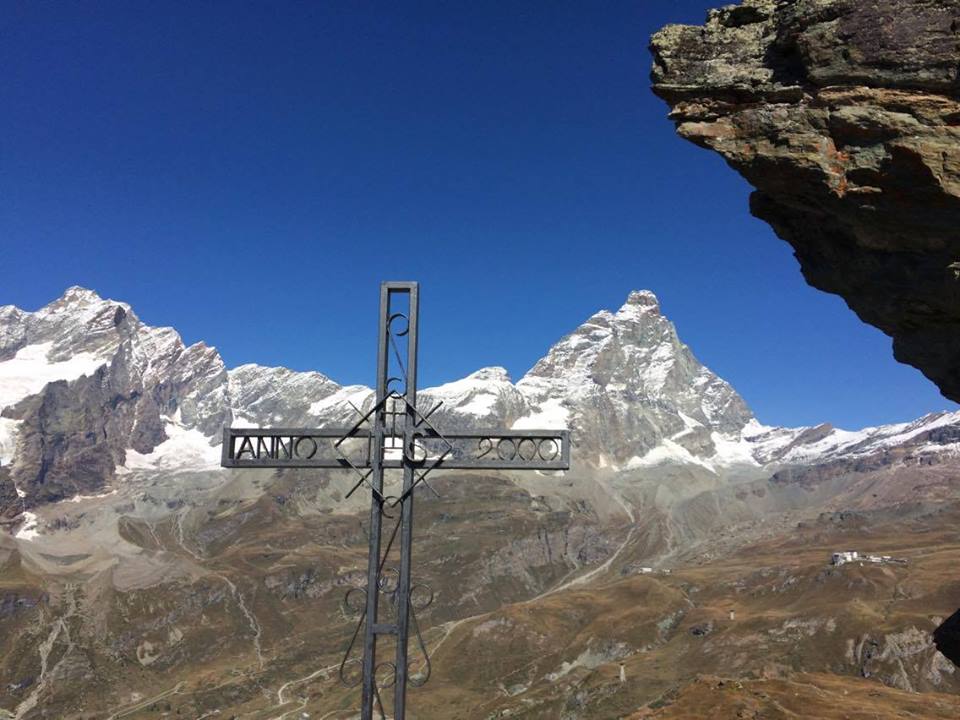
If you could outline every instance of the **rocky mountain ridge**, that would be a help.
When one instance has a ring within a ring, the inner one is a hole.
[[[33,313],[10,306],[0,308],[0,513],[11,517],[35,505],[108,491],[117,474],[132,468],[216,468],[220,431],[223,426],[347,426],[373,404],[373,390],[364,386],[342,386],[318,372],[301,373],[249,364],[228,371],[216,350],[202,343],[186,347],[174,329],[145,326],[128,304],[100,298],[95,292],[74,286],[55,301]],[[597,312],[560,341],[515,384],[503,368],[484,368],[465,378],[420,392],[424,408],[442,404],[436,416],[439,427],[571,427],[575,432],[575,463],[604,472],[633,471],[666,464],[689,464],[720,474],[739,467],[770,468],[786,464],[812,464],[884,451],[909,444],[918,454],[957,452],[960,435],[960,414],[935,414],[910,423],[850,432],[826,426],[793,429],[762,426],[733,388],[697,361],[649,291],[634,291],[619,310]]]

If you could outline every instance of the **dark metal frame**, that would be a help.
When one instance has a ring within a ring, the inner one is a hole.
[[[417,282],[385,282],[381,284],[376,396],[374,405],[351,428],[324,428],[224,429],[221,465],[227,468],[331,468],[352,470],[359,476],[347,497],[365,484],[371,492],[367,586],[349,590],[344,605],[360,617],[340,667],[341,682],[349,686],[362,685],[361,720],[372,720],[375,705],[382,719],[386,717],[380,689],[394,688],[393,718],[405,719],[407,685],[421,686],[430,678],[430,660],[415,614],[431,605],[434,595],[427,584],[411,585],[413,510],[414,492],[421,484],[436,494],[425,478],[431,471],[444,469],[521,470],[561,471],[570,468],[570,435],[568,431],[533,430],[517,431],[504,429],[481,432],[440,433],[428,420],[440,405],[423,414],[416,409],[419,306],[419,287]],[[384,471],[395,469],[404,473],[400,496],[384,495]],[[394,661],[377,662],[378,638],[394,636],[396,644]],[[411,624],[423,659],[422,671],[412,673],[408,655]],[[351,659],[362,630],[363,634],[363,661]],[[386,565],[399,535],[399,565]],[[383,519],[395,520],[383,551]],[[381,613],[380,595],[388,600],[393,613]],[[360,678],[352,678],[348,669],[360,665]],[[402,437],[402,447],[393,445]]]
[[[297,428],[242,429],[228,428],[223,431],[221,466],[228,468],[330,468],[371,467],[373,431],[359,430],[349,434],[349,430],[342,428],[319,429]],[[448,455],[434,464],[432,469],[511,469],[564,470],[569,468],[569,431],[530,430],[526,431],[494,430],[481,433],[459,432],[442,434],[432,429],[417,429],[416,439],[443,439],[453,445],[462,442],[473,447],[474,456]],[[366,440],[367,453],[362,461],[351,461],[343,457],[316,456],[322,443],[351,438]],[[237,441],[249,437],[253,455],[248,458],[238,457]],[[405,459],[383,459],[382,464],[385,469],[402,469]],[[311,441],[312,451],[299,453],[296,448],[304,440]],[[414,458],[409,461],[416,466],[427,464],[429,457],[419,462]],[[524,442],[533,444],[532,452],[525,450]],[[544,449],[545,442],[552,442],[552,449]],[[272,453],[262,458],[262,449]]]

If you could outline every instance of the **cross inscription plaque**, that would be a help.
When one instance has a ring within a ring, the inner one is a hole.
[[[432,603],[433,593],[425,584],[411,584],[411,563],[414,493],[420,485],[436,494],[426,479],[430,471],[446,469],[569,470],[570,438],[568,430],[500,430],[440,433],[429,420],[440,404],[423,413],[417,409],[417,371],[419,287],[417,282],[382,282],[381,289],[375,402],[350,428],[224,429],[221,465],[228,468],[338,468],[354,471],[355,481],[346,498],[363,486],[370,490],[369,551],[365,587],[350,589],[344,603],[360,617],[340,668],[340,680],[350,687],[361,683],[361,720],[372,720],[375,706],[381,719],[387,717],[379,690],[394,688],[393,719],[405,719],[407,685],[420,686],[429,678],[430,662],[415,613]],[[423,659],[423,669],[412,674],[408,654],[411,620]],[[380,636],[393,636],[396,644],[394,661],[377,662],[377,641]],[[384,494],[386,470],[402,470],[402,485],[395,495]],[[400,553],[397,567],[385,565],[398,536]],[[395,520],[383,551],[383,519]],[[390,599],[392,618],[381,611],[380,594]],[[362,631],[362,662],[351,657]],[[359,674],[352,677],[349,668],[358,666]]]

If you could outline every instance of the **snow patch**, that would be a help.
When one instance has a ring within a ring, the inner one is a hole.
[[[183,470],[200,471],[220,468],[220,447],[210,446],[210,439],[197,429],[187,429],[180,423],[179,410],[175,418],[165,418],[165,429],[168,439],[154,448],[150,453],[142,454],[132,449],[126,450],[126,460],[124,464],[125,471],[142,470]]]
[[[702,423],[693,418],[678,410],[678,414],[685,425],[686,429],[693,429],[701,427],[704,427]]]
[[[547,429],[556,430],[569,428],[569,410],[562,403],[562,398],[549,398],[540,404],[539,408],[532,413],[515,421],[511,428],[516,430],[525,429]]]
[[[96,500],[112,496],[117,494],[117,490],[115,489],[108,492],[95,495],[85,495],[77,494],[70,498],[63,501],[63,502],[78,503],[88,500]]]
[[[481,417],[489,415],[495,408],[497,396],[491,393],[486,394],[482,393],[477,393],[470,401],[465,404],[457,406],[453,409],[461,413],[468,414]]]
[[[741,437],[729,437],[713,431],[711,438],[716,450],[710,460],[715,467],[726,467],[740,465],[746,465],[760,467],[754,455],[752,445]]]
[[[38,528],[38,515],[29,511],[22,512],[23,524],[15,535],[16,539],[26,541],[32,541],[40,536]]]
[[[656,347],[640,371],[639,375],[648,391],[662,391],[668,377],[676,362],[676,354],[671,344],[664,342]]]
[[[685,448],[669,439],[664,439],[661,443],[642,456],[636,456],[627,461],[626,469],[635,469],[671,463],[694,465],[698,465],[714,472],[714,466],[706,461],[696,457]]]
[[[342,405],[347,406],[349,403],[355,406],[358,410],[362,408],[364,401],[374,392],[369,388],[365,386],[354,385],[340,388],[335,392],[311,404],[308,410],[311,415],[322,415],[329,409]]]
[[[0,409],[13,405],[25,398],[40,392],[48,383],[61,380],[72,380],[85,375],[89,375],[106,362],[105,358],[95,353],[85,352],[79,353],[67,360],[59,362],[50,362],[46,357],[54,343],[49,342],[38,344],[28,345],[20,349],[13,358],[0,363]]]
[[[258,429],[262,426],[254,419],[235,410],[233,412],[233,420],[230,427],[233,427]]]

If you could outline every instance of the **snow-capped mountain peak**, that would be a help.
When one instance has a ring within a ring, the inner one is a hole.
[[[449,425],[474,424],[481,418],[485,426],[505,426],[526,412],[526,404],[522,395],[512,381],[506,369],[502,367],[485,367],[462,379],[424,390],[419,394],[418,405],[430,409],[442,401],[441,416]],[[469,418],[468,423],[456,416]]]
[[[186,348],[175,329],[144,325],[127,304],[105,299],[85,288],[73,287],[52,303],[32,313],[10,306],[0,307],[0,514],[74,496],[101,493],[124,467],[129,471],[192,469],[214,467],[223,426],[341,427],[351,425],[374,404],[374,390],[363,385],[343,386],[323,374],[247,364],[228,371],[215,348],[200,342]],[[765,427],[758,422],[732,387],[697,360],[649,290],[632,291],[618,310],[599,310],[557,343],[515,384],[503,367],[488,367],[418,394],[418,404],[424,413],[440,405],[430,422],[448,432],[482,428],[572,429],[574,464],[643,473],[665,463],[701,467],[709,473],[747,465],[757,468],[873,452],[904,443],[960,444],[960,414],[928,416],[913,423],[849,432],[826,426],[792,429]]]
[[[618,316],[632,315],[642,312],[651,312],[660,313],[660,304],[656,295],[650,290],[642,289],[644,290],[635,290],[630,292],[626,301],[618,312]]]
[[[533,406],[554,408],[550,416],[557,417],[560,408],[566,408],[580,443],[621,466],[689,428],[689,417],[701,426],[685,434],[685,442],[696,454],[711,451],[710,431],[737,433],[753,415],[732,387],[701,364],[679,338],[673,324],[662,313],[657,296],[648,290],[632,291],[621,308],[615,312],[602,309],[557,343],[516,385]]]

